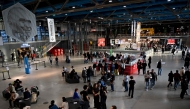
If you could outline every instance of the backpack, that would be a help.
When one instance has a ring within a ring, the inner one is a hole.
[[[85,77],[86,75],[86,70],[83,70],[82,73],[82,77]]]

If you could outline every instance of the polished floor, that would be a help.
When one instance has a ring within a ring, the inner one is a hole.
[[[184,99],[180,99],[179,95],[181,90],[179,86],[176,91],[172,88],[167,89],[168,79],[168,74],[172,69],[173,71],[178,70],[183,66],[183,60],[181,60],[180,52],[173,57],[170,53],[162,54],[157,54],[153,55],[152,62],[152,66],[157,72],[156,65],[158,60],[162,59],[165,63],[163,66],[163,72],[162,76],[159,76],[155,86],[153,90],[146,91],[145,88],[144,77],[141,72],[141,75],[137,75],[137,71],[133,76],[136,81],[134,96],[133,100],[127,96],[128,92],[124,92],[122,85],[123,76],[116,76],[115,87],[115,92],[108,92],[107,104],[107,108],[109,109],[112,105],[116,105],[120,109],[190,109],[190,96],[186,94]],[[1,91],[8,87],[8,84],[12,82],[16,79],[19,79],[23,81],[23,86],[29,88],[32,86],[37,85],[41,93],[39,97],[38,103],[31,106],[31,109],[47,109],[51,100],[55,100],[57,105],[61,105],[61,97],[65,96],[66,97],[71,97],[75,88],[79,88],[79,91],[81,91],[83,86],[85,83],[82,82],[78,84],[69,84],[65,82],[64,78],[61,77],[62,67],[64,64],[69,70],[72,65],[75,69],[81,76],[81,71],[83,67],[88,66],[93,64],[91,63],[87,64],[83,64],[83,58],[79,56],[71,57],[71,63],[67,65],[64,61],[66,57],[60,56],[59,59],[59,65],[58,67],[54,65],[50,66],[48,59],[43,59],[47,61],[46,63],[47,67],[45,69],[42,63],[38,65],[38,71],[35,65],[31,65],[31,74],[24,74],[24,67],[19,68],[15,65],[10,67],[10,74],[13,79],[8,79],[4,81],[2,79],[0,82]],[[9,106],[8,102],[0,94],[0,109],[7,109]],[[96,82],[100,77],[100,75],[96,77],[92,77],[92,83]],[[92,98],[91,96],[90,104],[91,108],[94,107]],[[0,68],[1,71],[5,68]],[[6,74],[5,73],[5,77],[8,78]],[[46,101],[49,104],[45,104]],[[107,88],[110,90],[110,87]]]

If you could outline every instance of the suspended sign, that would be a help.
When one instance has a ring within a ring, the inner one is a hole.
[[[47,19],[48,25],[49,37],[49,41],[52,42],[56,42],[55,36],[55,32],[54,19],[47,18],[49,19]]]

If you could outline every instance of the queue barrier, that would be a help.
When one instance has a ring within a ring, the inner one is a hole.
[[[31,64],[29,62],[29,66],[32,65],[34,65],[35,63],[36,69],[34,70],[38,70],[38,65],[39,63],[43,62],[44,67],[45,69],[46,65],[45,61],[41,61],[41,62],[35,62]]]

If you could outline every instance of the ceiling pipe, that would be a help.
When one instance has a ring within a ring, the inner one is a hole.
[[[54,12],[45,14],[37,15],[36,16],[37,18],[50,16],[55,14],[56,15],[62,14],[75,12],[84,11],[98,9],[111,7],[116,6],[129,5],[130,4],[139,3],[151,1],[152,0],[128,0],[127,2],[123,2],[108,4],[102,4],[90,7],[76,9],[72,9],[63,11]]]

